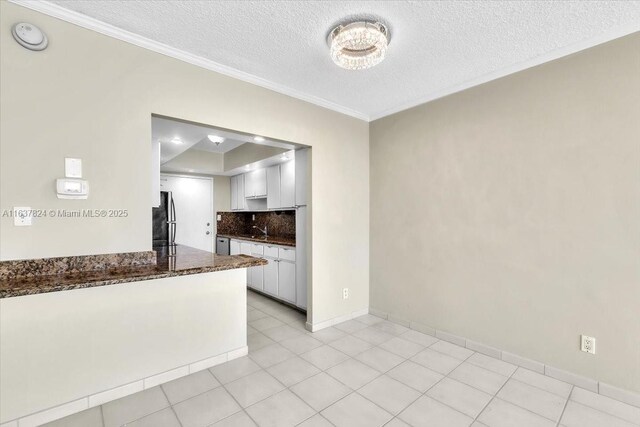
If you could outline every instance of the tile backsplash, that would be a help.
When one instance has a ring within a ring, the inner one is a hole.
[[[257,232],[252,228],[254,225],[263,229],[266,226],[268,230],[268,234],[274,236],[288,236],[295,237],[295,211],[272,211],[268,212],[217,212],[221,216],[221,220],[217,222],[217,234],[240,235],[249,235]],[[255,220],[252,219],[255,214]]]

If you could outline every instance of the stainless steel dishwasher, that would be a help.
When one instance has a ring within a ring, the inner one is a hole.
[[[219,255],[230,255],[230,239],[226,237],[217,237],[216,240],[216,254]]]

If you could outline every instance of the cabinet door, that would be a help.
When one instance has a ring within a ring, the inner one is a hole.
[[[280,207],[286,208],[295,206],[295,161],[293,160],[283,163],[280,167]]]
[[[237,184],[236,195],[237,193],[237,210],[246,210],[245,181],[245,176],[243,175],[236,176]]]
[[[264,270],[263,269],[264,292],[272,295],[277,296],[278,294],[278,262],[273,259],[267,259],[268,263],[267,265],[263,266]]]
[[[243,174],[244,196],[246,198],[255,196],[254,195],[254,189],[252,172],[251,172]]]
[[[281,207],[281,194],[280,190],[281,186],[280,167],[279,165],[268,167],[267,172],[267,209],[275,209]]]
[[[237,210],[238,208],[237,185],[238,180],[236,176],[234,176],[230,178],[230,187],[231,205],[231,209],[233,210]]]
[[[241,253],[240,248],[240,244],[238,241],[232,240],[230,242],[230,255],[237,255]]]
[[[289,302],[296,303],[295,269],[295,264],[290,262],[280,260],[278,263],[278,296],[282,299]]]
[[[251,279],[251,287],[258,290],[262,291],[263,289],[263,274],[264,266],[258,266],[256,267],[250,267]]]
[[[252,245],[251,243],[241,242],[240,245],[240,253],[246,255],[251,255]]]
[[[252,173],[254,177],[253,185],[253,192],[256,197],[267,197],[267,184],[266,169],[258,169]]]

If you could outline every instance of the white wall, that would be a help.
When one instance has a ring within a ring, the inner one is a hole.
[[[246,346],[246,268],[226,271],[11,298],[0,299],[0,423],[107,390]]]
[[[640,32],[617,40],[373,122],[371,126],[371,306],[396,316],[465,337],[554,366],[627,389],[640,390]],[[595,336],[598,343],[596,356],[579,351],[579,334]]]
[[[369,160],[368,123],[349,117],[143,49],[6,2],[1,2],[0,109],[0,207],[25,206],[46,209],[77,207],[97,209],[129,209],[128,218],[73,220],[38,218],[31,227],[14,227],[10,218],[0,218],[0,259],[12,259],[149,250],[151,246],[150,138],[152,113],[313,146],[313,240],[308,252],[313,257],[312,322],[324,321],[368,307],[369,257]],[[91,195],[87,201],[61,201],[56,198],[53,189],[54,179],[63,175],[63,160],[66,155],[84,159],[85,175],[91,186]],[[49,35],[51,44],[44,52],[32,52],[20,47],[9,34],[11,24],[23,21],[33,22]],[[343,287],[351,288],[351,299],[341,300]]]

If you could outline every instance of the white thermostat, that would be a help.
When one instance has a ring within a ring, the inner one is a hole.
[[[56,180],[57,197],[61,199],[87,199],[88,197],[89,188],[88,181],[79,179],[74,179],[62,178]]]

